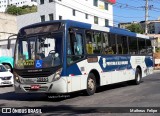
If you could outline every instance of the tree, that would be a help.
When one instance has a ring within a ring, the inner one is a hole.
[[[143,34],[144,32],[144,31],[140,24],[132,24],[126,27],[126,29],[130,30],[132,32],[139,33]]]
[[[20,7],[12,6],[8,6],[6,12],[6,13],[14,15],[21,15],[22,13],[22,9]]]
[[[20,15],[29,13],[36,12],[37,11],[37,7],[35,6],[24,6],[20,7],[12,6],[8,6],[6,10],[6,13],[14,15]]]

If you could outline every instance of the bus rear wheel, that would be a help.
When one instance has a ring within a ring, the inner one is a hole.
[[[86,94],[89,95],[89,96],[94,94],[96,90],[96,82],[95,75],[92,73],[91,73],[88,75],[87,84]]]
[[[135,78],[134,83],[135,85],[139,85],[141,83],[141,79],[142,79],[140,70],[137,68],[135,74]]]

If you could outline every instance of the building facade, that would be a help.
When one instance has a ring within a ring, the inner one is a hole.
[[[160,21],[152,21],[154,22],[150,22],[148,25],[148,30],[149,28],[148,33],[151,34],[160,34]]]
[[[0,12],[5,12],[8,5],[14,5],[18,7],[21,7],[25,5],[32,6],[33,5],[37,5],[37,0],[0,0]]]
[[[148,34],[160,34],[160,20],[150,20],[147,22],[148,30]],[[142,22],[138,22],[141,24],[142,28],[146,29],[145,28],[145,21],[140,21]]]
[[[151,20],[147,21],[148,33],[147,31],[148,35],[149,36],[154,38],[152,41],[152,45],[156,47],[160,47],[160,19],[158,20]],[[124,29],[128,26],[132,24],[136,24],[134,23],[139,24],[140,24],[143,29],[145,30],[145,21],[140,21],[142,22],[134,22],[120,23],[118,25],[119,28],[124,28]]]
[[[120,23],[119,22],[118,27],[121,28],[125,29],[132,24],[139,24],[139,22],[132,21],[134,22],[130,22]]]
[[[34,23],[46,21],[55,20],[64,20],[68,19],[77,21],[84,22],[92,24],[96,24],[102,26],[113,26],[113,5],[115,2],[115,0],[73,0],[38,0],[38,12],[26,15],[18,16],[17,19],[19,23],[18,25],[18,29],[19,29],[24,26]],[[24,18],[25,20],[27,16],[27,21],[24,22]],[[23,23],[21,23],[22,21]]]
[[[148,34],[160,34],[160,20],[149,20],[151,21],[147,21],[148,30]],[[145,29],[145,21],[137,22],[133,21],[135,22],[120,23],[118,25],[119,28],[122,28],[126,29],[126,27],[132,24],[140,24],[143,29]]]

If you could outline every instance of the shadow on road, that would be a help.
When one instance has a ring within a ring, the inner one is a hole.
[[[0,100],[9,100],[24,101],[48,101],[57,102],[65,100],[70,99],[81,96],[85,96],[87,95],[83,94],[83,91],[79,91],[81,92],[77,92],[66,94],[51,94],[47,95],[43,93],[19,93],[11,92],[1,93],[0,96]],[[125,87],[130,86],[132,85],[125,82],[123,83],[116,84],[112,85],[109,85],[97,88],[97,92],[95,93],[98,93],[109,90]]]
[[[103,92],[108,90],[117,89],[119,88],[133,86],[134,84],[130,81],[128,82],[124,82],[115,84],[107,85],[97,88],[97,93]],[[143,81],[142,82],[143,84]]]
[[[47,105],[41,105],[43,106],[35,107],[25,107],[27,106],[21,107],[15,107],[11,109],[12,115],[13,116],[24,116],[29,114],[33,114],[33,116],[35,116],[37,115],[35,114],[40,114],[38,115],[37,116],[38,116],[41,114],[45,114],[45,116],[62,115],[67,115],[65,114],[72,115],[76,115],[78,116],[78,114],[84,114],[101,113],[122,113],[126,112],[126,113],[128,112],[129,114],[129,108],[119,107],[84,107],[86,106],[82,107],[75,106],[69,105],[61,105],[57,106]],[[21,111],[26,112],[22,114]],[[18,113],[19,112],[21,113]]]
[[[48,101],[57,102],[65,100],[74,98],[82,96],[85,96],[85,94],[83,94],[83,91],[79,92],[70,93],[61,95],[49,95],[47,96],[46,94],[42,93],[14,93],[13,91],[9,91],[11,92],[0,93],[0,100],[5,100],[12,101],[10,100],[23,101]],[[110,90],[117,89],[130,86],[134,86],[133,84],[126,82],[124,82],[122,83],[110,85],[105,86],[97,88],[97,92],[95,93],[98,93]],[[151,76],[148,76],[143,79],[144,83],[140,83],[143,85],[144,84],[148,84],[154,82],[155,82],[159,83],[160,81],[159,77],[159,73],[155,73]],[[3,90],[3,87],[2,88]],[[4,89],[5,91],[5,88]]]

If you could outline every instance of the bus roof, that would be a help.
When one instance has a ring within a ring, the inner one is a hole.
[[[112,27],[112,26],[105,27],[93,24],[89,24],[87,23],[81,22],[70,20],[52,20],[54,21],[49,21],[37,23],[26,26],[21,29],[23,29],[32,27],[36,27],[40,25],[43,26],[57,22],[58,24],[58,22],[67,23],[65,24],[69,27],[75,27],[89,29],[97,30],[101,31],[110,32],[116,34],[124,35],[134,37],[144,38],[149,39],[150,37],[145,35],[132,32],[128,30],[116,27]]]

